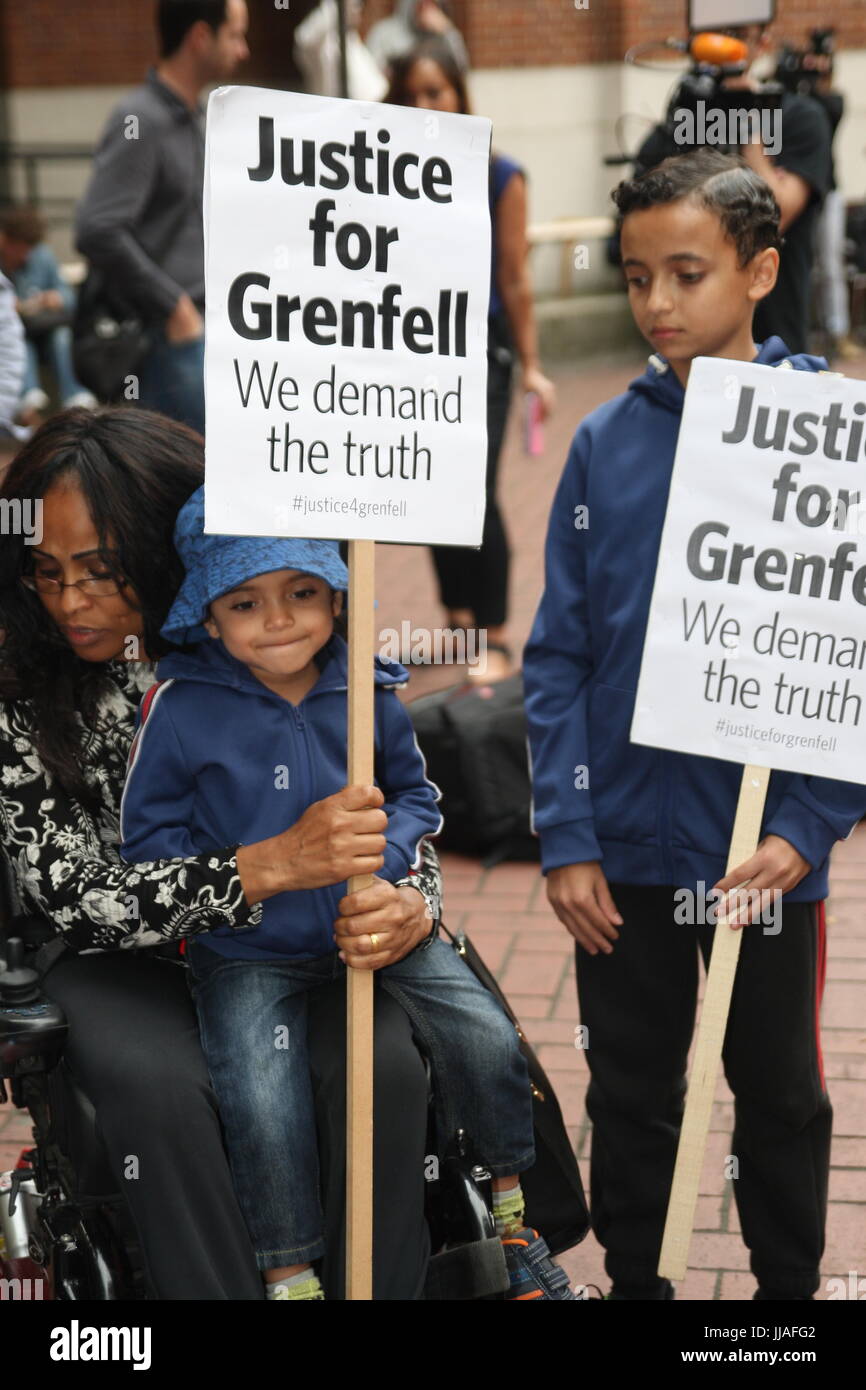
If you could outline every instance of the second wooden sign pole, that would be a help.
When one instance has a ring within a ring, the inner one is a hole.
[[[675,1281],[685,1277],[698,1193],[736,970],[744,930],[758,929],[750,926],[733,931],[728,924],[729,917],[720,913],[716,929],[681,1131],[657,1274]],[[757,848],[770,774],[770,770],[749,764],[744,768],[731,840],[726,872],[753,856]]]

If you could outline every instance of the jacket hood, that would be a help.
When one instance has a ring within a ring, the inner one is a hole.
[[[660,404],[677,413],[681,412],[685,391],[667,360],[660,354],[651,354],[646,371],[630,383],[628,390],[650,397],[655,403]],[[760,345],[754,364],[782,367],[785,363],[793,369],[817,372],[828,370],[828,363],[824,358],[807,354],[791,354],[780,337],[772,336]]]
[[[270,691],[251,673],[246,665],[235,658],[228,652],[221,640],[209,638],[187,652],[173,652],[159,660],[156,670],[157,680],[189,680],[247,690],[259,694]],[[335,633],[316,657],[321,673],[315,691],[348,689],[348,647],[344,638]],[[386,688],[401,688],[408,682],[409,674],[401,664],[376,656],[374,660],[374,684]]]

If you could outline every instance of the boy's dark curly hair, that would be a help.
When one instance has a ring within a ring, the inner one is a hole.
[[[768,248],[781,249],[779,206],[767,182],[739,156],[727,155],[715,149],[702,148],[680,156],[667,158],[658,166],[618,185],[611,194],[619,213],[618,228],[629,213],[690,198],[717,215],[726,233],[736,247],[739,267],[743,267],[758,253]]]

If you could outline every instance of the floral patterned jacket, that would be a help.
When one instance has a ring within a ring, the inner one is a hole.
[[[119,856],[119,811],[138,702],[154,680],[153,667],[145,663],[114,661],[106,666],[113,688],[103,697],[95,720],[85,734],[83,753],[86,781],[99,795],[100,809],[96,816],[81,806],[43,766],[34,748],[33,715],[27,702],[0,702],[0,849],[11,873],[11,887],[17,910],[46,916],[56,927],[67,945],[80,953],[155,946],[222,925],[236,927],[254,925],[262,909],[246,904],[233,851],[133,865],[125,864]],[[423,865],[407,880],[423,894],[435,922],[440,918],[441,875],[435,848],[425,842]]]

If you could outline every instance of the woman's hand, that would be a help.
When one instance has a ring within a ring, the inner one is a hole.
[[[406,886],[398,887],[376,877],[371,886],[345,896],[339,903],[340,916],[335,923],[335,939],[341,959],[351,968],[376,970],[401,960],[431,932],[432,920],[424,898],[416,888]]]
[[[538,366],[532,365],[524,368],[522,378],[523,390],[528,393],[533,392],[538,396],[540,404],[542,421],[547,419],[555,405],[555,388],[553,382],[545,376]]]
[[[454,26],[448,17],[434,0],[422,0],[415,12],[415,22],[424,32],[443,35]]]
[[[733,869],[715,884],[712,893],[730,895],[718,904],[718,918],[734,912],[730,927],[739,927],[759,919],[764,920],[775,911],[776,894],[789,892],[811,871],[812,865],[783,837],[769,834],[761,841],[754,855]]]

